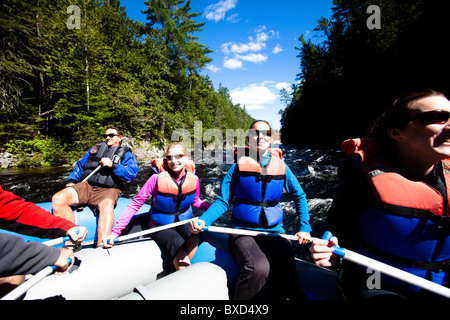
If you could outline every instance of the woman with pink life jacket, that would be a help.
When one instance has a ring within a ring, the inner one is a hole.
[[[189,157],[186,147],[182,143],[174,142],[167,147],[165,159],[159,159],[151,162],[158,168],[158,174],[152,174],[147,181],[122,214],[104,243],[104,247],[112,247],[112,239],[118,237],[134,215],[142,206],[150,196],[152,200],[150,212],[150,225],[164,225],[192,218],[192,206],[201,210],[207,210],[211,205],[200,199],[200,183],[198,177],[193,173],[195,165]],[[198,244],[198,236],[190,232],[188,223],[180,226],[160,231],[152,234],[152,238],[167,251],[172,258],[176,270],[189,266]]]

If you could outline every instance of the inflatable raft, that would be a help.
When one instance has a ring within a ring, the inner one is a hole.
[[[117,243],[110,249],[86,247],[75,253],[75,262],[69,273],[61,276],[50,275],[31,288],[24,297],[28,300],[45,299],[89,300],[109,300],[113,299],[128,300],[228,300],[239,274],[239,269],[228,251],[227,235],[207,231],[200,234],[199,246],[190,266],[174,273],[173,265],[150,235]],[[340,299],[337,289],[337,273],[296,258],[297,273],[307,298],[311,300],[335,300]],[[76,224],[85,226],[88,230],[87,242],[96,238],[96,219],[89,207],[75,214]],[[149,210],[149,205],[144,205],[123,233],[132,233],[141,227]],[[121,197],[115,211],[116,222],[131,200]],[[22,236],[27,241],[37,241],[42,242],[48,240]],[[51,203],[37,204],[46,210],[51,211]]]
[[[94,215],[93,211],[88,207],[81,208],[77,208],[73,207],[75,220],[74,224],[86,227],[87,231],[87,236],[85,241],[91,242],[97,238],[97,224],[98,216]],[[115,218],[114,223],[120,218],[120,216],[132,200],[125,198],[119,198],[119,199],[114,211]],[[0,229],[0,232],[8,233],[21,236],[25,241],[45,242],[51,239],[43,239],[35,237],[23,235],[12,232],[6,230]],[[138,219],[148,213],[151,207],[147,204],[144,204],[141,208],[135,215],[132,219]],[[52,202],[45,202],[43,203],[37,203],[38,206],[49,212],[52,212]],[[126,228],[123,232],[133,232],[131,225],[130,228]]]

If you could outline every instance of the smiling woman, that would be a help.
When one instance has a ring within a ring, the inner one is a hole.
[[[443,93],[433,90],[425,90],[406,95],[396,100],[392,107],[387,109],[383,116],[376,122],[372,129],[374,134],[391,148],[395,148],[397,154],[401,163],[408,168],[410,174],[418,179],[422,178],[431,172],[436,162],[450,157],[450,127],[448,122],[450,109],[450,102]]]
[[[188,150],[182,143],[174,142],[167,147],[165,160],[161,159],[161,165],[157,166],[159,173],[152,175],[119,218],[110,234],[103,243],[104,247],[110,247],[114,244],[109,241],[118,237],[134,215],[143,205],[147,199],[151,198],[152,204],[150,212],[150,226],[159,225],[167,225],[176,222],[190,219],[193,214],[193,207],[198,209],[205,210],[209,208],[209,204],[199,199],[200,185],[198,177],[193,172],[193,163],[189,158]],[[153,239],[159,244],[165,248],[173,260],[174,267],[178,270],[190,265],[191,260],[197,250],[198,238],[189,231],[189,226],[185,224],[176,228],[163,230],[153,234]]]
[[[315,240],[310,248],[317,265],[330,266],[338,263],[330,250],[330,244],[335,245],[340,244],[367,256],[386,263],[446,287],[450,286],[448,270],[444,265],[450,258],[450,234],[448,230],[448,218],[450,214],[449,172],[450,162],[450,101],[440,92],[432,90],[426,90],[405,95],[395,101],[376,122],[372,130],[377,139],[352,139],[342,142],[343,150],[349,156],[342,166],[339,174],[345,179],[327,216],[327,228],[338,236],[329,240]],[[379,299],[419,298],[425,295],[419,288],[382,276],[379,288],[388,288],[389,291],[377,290],[368,290],[368,275],[352,265],[344,263],[340,287],[347,299],[357,299],[375,297]]]

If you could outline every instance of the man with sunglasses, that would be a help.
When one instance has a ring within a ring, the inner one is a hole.
[[[77,162],[75,168],[68,178],[66,188],[55,194],[52,199],[52,203],[53,213],[70,221],[74,222],[75,219],[73,209],[69,206],[87,206],[91,207],[96,215],[98,215],[97,230],[97,246],[101,245],[103,238],[107,236],[110,232],[114,223],[114,208],[116,204],[124,186],[124,182],[133,180],[136,176],[138,172],[138,168],[136,159],[132,154],[129,148],[120,146],[123,138],[119,128],[112,126],[108,126],[104,135],[105,140],[95,145],[86,152],[83,158]]]

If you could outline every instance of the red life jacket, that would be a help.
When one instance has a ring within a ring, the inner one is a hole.
[[[361,168],[369,180],[375,200],[375,205],[364,212],[359,216],[358,242],[356,251],[442,285],[450,286],[449,268],[450,262],[450,223],[448,215],[449,211],[449,179],[450,175],[449,160],[442,161],[443,173],[447,190],[447,200],[438,191],[424,182],[411,180],[396,172],[392,165],[388,155],[381,152],[374,139],[352,139],[342,142],[342,148],[347,155],[359,155],[361,162]],[[391,279],[387,281],[397,286],[407,287],[412,291],[418,291],[418,288]]]
[[[395,172],[388,160],[380,154],[379,150],[373,139],[351,139],[343,142],[342,147],[346,154],[360,154],[363,166],[362,169],[368,177],[373,189],[375,198],[383,203],[402,207],[419,209],[428,211],[437,216],[449,216],[449,205],[444,205],[444,199],[441,194],[424,182],[410,180]],[[450,180],[450,159],[443,161],[444,175],[447,188],[447,199],[450,200],[450,189],[448,188]],[[446,212],[442,211],[446,208]]]
[[[195,165],[192,160],[188,160],[185,167],[186,172],[179,185],[168,171],[167,159],[155,159],[151,161],[152,166],[159,171],[156,187],[157,187],[157,193],[152,200],[152,207],[150,211],[152,221],[158,224],[165,225],[176,221],[189,219],[192,215],[192,209],[191,205],[195,198],[198,177],[192,173],[195,169]]]

